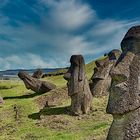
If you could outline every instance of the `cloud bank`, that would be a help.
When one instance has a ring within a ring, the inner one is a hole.
[[[53,67],[65,67],[69,65],[69,59],[72,54],[81,54],[85,56],[86,62],[88,62],[98,57],[111,50],[116,48],[120,48],[120,42],[126,32],[130,27],[139,23],[139,21],[135,19],[130,20],[124,19],[101,18],[98,16],[98,12],[89,5],[89,3],[78,0],[37,0],[33,3],[30,3],[25,0],[20,1],[16,0],[11,2],[10,0],[0,0],[1,3],[0,10],[1,11],[0,18],[0,69],[29,68],[36,68],[40,67],[44,68]],[[15,16],[15,11],[17,13]]]

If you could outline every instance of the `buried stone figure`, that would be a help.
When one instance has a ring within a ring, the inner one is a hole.
[[[94,69],[94,73],[92,77],[91,78],[92,82],[90,84],[90,88],[93,95],[94,96],[101,96],[106,95],[108,94],[108,90],[111,84],[111,78],[109,74],[110,70],[112,69],[119,57],[121,53],[121,51],[119,50],[112,50],[112,51],[108,53],[106,57],[104,59],[98,60],[95,61],[96,67]]]
[[[112,114],[113,116],[113,121],[108,134],[107,140],[135,140],[140,137],[140,26],[135,26],[137,27],[132,27],[127,33],[121,43],[122,53],[115,66],[111,71],[110,74],[112,78],[112,79],[109,98],[107,109],[107,113]]]
[[[92,95],[90,90],[89,85],[85,72],[85,66],[84,59],[82,55],[72,55],[70,59],[71,65],[68,71],[64,76],[64,79],[68,81],[67,85],[68,87],[68,94],[71,98],[71,112],[74,116],[75,115],[85,114],[89,112],[92,106]]]
[[[35,78],[34,78],[27,73],[23,71],[21,71],[18,73],[19,79],[20,77],[21,81],[22,79],[27,89],[30,89],[38,93],[43,93],[48,92],[53,89],[57,87],[53,84],[45,81],[41,81]]]

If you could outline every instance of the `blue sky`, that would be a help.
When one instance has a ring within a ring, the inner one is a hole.
[[[60,67],[64,67],[69,66],[69,59],[72,54],[83,54],[87,63],[101,56],[109,51],[113,49],[120,48],[120,43],[124,35],[128,29],[132,26],[140,24],[140,0],[133,1],[131,0],[73,0],[0,0],[0,70],[12,69],[21,68],[43,68]]]

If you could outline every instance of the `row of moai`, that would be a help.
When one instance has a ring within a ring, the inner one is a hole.
[[[129,29],[122,41],[121,46],[122,52],[119,50],[113,50],[106,55],[104,59],[99,60],[95,61],[96,67],[94,69],[94,73],[91,78],[92,82],[89,82],[86,76],[85,65],[84,59],[82,55],[72,55],[70,59],[71,64],[67,72],[64,76],[64,79],[67,80],[68,94],[71,99],[71,105],[70,110],[73,115],[78,115],[85,114],[89,113],[92,107],[92,100],[94,96],[98,96],[109,95],[108,103],[106,111],[113,116],[113,121],[110,128],[108,133],[107,140],[135,140],[140,137],[140,26],[136,26]],[[31,76],[25,72],[19,72],[18,76],[24,81],[26,88],[38,92],[45,93],[57,87],[55,85],[45,81],[41,81]]]
[[[92,82],[89,87],[89,84],[85,72],[85,65],[83,57],[80,55],[73,55],[70,60],[71,65],[68,71],[63,77],[68,81],[67,85],[68,89],[68,93],[71,98],[71,112],[76,115],[79,114],[88,113],[92,107],[92,95],[95,96],[106,95],[109,93],[108,105],[107,106],[106,112],[113,115],[113,121],[110,128],[108,133],[107,140],[135,140],[140,137],[140,26],[136,26],[129,29],[122,41],[121,46],[122,52],[119,50],[114,50],[107,54],[107,55],[104,59],[96,61],[96,68],[94,69],[94,73],[92,77]]]

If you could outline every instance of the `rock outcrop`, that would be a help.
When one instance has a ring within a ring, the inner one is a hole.
[[[94,73],[92,77],[91,78],[92,82],[90,84],[90,88],[93,96],[101,96],[106,95],[108,94],[108,90],[111,84],[111,78],[109,74],[110,71],[118,59],[121,53],[121,51],[119,50],[113,50],[107,54],[105,58],[101,60],[97,60],[95,61],[96,67],[94,69]]]
[[[41,81],[35,78],[34,78],[27,73],[23,71],[21,71],[18,73],[19,79],[20,77],[21,81],[22,79],[27,89],[30,89],[34,91],[39,93],[43,93],[48,92],[53,89],[57,87],[53,84],[45,81]]]
[[[113,121],[108,134],[107,140],[135,140],[140,137],[140,26],[135,26],[130,29],[126,34],[124,38],[121,43],[122,53],[115,66],[110,72],[112,79],[110,93],[107,108],[107,113],[108,113],[113,115]]]
[[[68,71],[64,76],[64,79],[68,81],[67,85],[68,87],[68,94],[71,98],[71,112],[74,116],[75,115],[85,114],[89,112],[92,106],[92,95],[90,90],[88,81],[86,76],[85,69],[85,64],[84,59],[82,55],[72,55],[70,59],[71,65]]]

